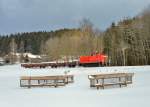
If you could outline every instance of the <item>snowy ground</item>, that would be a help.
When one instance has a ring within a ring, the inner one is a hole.
[[[8,66],[1,66],[0,69],[0,107],[139,107],[143,106],[144,107],[150,107],[150,66],[127,67],[106,67],[84,68],[59,68],[53,69],[49,68],[43,69],[25,69],[20,67],[20,65],[10,65]],[[33,88],[29,89],[25,88],[20,88],[19,85],[19,76],[24,75],[56,75],[63,74],[65,70],[70,70],[70,74],[74,74],[75,76],[75,82],[72,84],[66,85],[65,87],[53,88],[46,87],[44,88]],[[89,86],[89,81],[87,77],[88,74],[100,73],[121,72],[134,72],[135,74],[133,80],[133,84],[126,86],[128,87],[118,88],[111,88],[102,90],[92,89]]]

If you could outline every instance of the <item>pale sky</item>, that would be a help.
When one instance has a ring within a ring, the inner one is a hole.
[[[90,19],[90,20],[98,29],[102,29],[103,30],[110,26],[112,22],[116,22],[126,17],[132,17],[137,15],[138,14],[145,8],[150,4],[150,0],[0,0],[0,34],[7,34],[19,32],[28,32],[37,31],[41,30],[48,31],[64,28],[75,28],[79,26],[79,21],[80,21],[84,18]]]

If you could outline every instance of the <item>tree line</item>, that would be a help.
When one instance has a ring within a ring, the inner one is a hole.
[[[100,31],[94,28],[92,23],[87,19],[83,19],[80,24],[79,28],[75,29],[64,29],[55,31],[47,32],[38,32],[24,33],[12,34],[8,36],[0,36],[0,55],[4,55],[8,53],[13,50],[11,50],[11,46],[15,46],[15,50],[18,52],[30,52],[36,54],[43,54],[48,55],[50,60],[55,60],[63,58],[67,59],[68,58],[77,58],[80,56],[85,55],[89,55],[94,52],[105,53],[108,57],[108,64],[116,66],[117,65],[121,66],[124,65],[145,65],[150,64],[150,7],[146,8],[142,13],[137,16],[133,18],[126,18],[122,20],[117,23],[112,23],[112,25],[105,31]],[[15,43],[15,45],[12,45],[12,43]]]
[[[62,32],[67,31],[67,29],[61,29],[63,30],[55,31],[56,32],[52,31],[48,32],[44,31],[36,32],[31,32],[19,33],[7,35],[0,35],[0,56],[3,56],[11,52],[12,50],[12,43],[16,44],[15,45],[15,49],[16,47],[15,51],[20,53],[29,52],[33,53],[34,54],[40,54],[41,50],[41,45],[45,43],[49,38],[53,38],[55,35],[55,37],[59,36]]]
[[[104,41],[105,48],[104,49],[105,53],[108,55],[112,65],[141,65],[150,64],[150,7],[146,8],[141,14],[133,18],[127,18],[122,21],[118,22],[117,26],[113,23],[111,27],[105,32]]]

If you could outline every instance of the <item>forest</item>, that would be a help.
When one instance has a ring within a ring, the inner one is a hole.
[[[50,31],[28,32],[6,35],[0,35],[0,56],[3,56],[13,51],[12,48],[12,45],[15,52],[23,53],[26,52],[30,52],[34,54],[47,55],[48,55],[50,60],[54,60],[59,59],[64,57],[68,57],[77,58],[82,55],[89,55],[94,52],[105,53],[108,57],[108,61],[111,66],[116,66],[139,65],[149,65],[150,63],[150,7],[149,7],[142,11],[143,12],[136,16],[132,18],[125,18],[116,23],[117,22],[112,22],[111,26],[104,31],[101,31],[95,28],[91,21],[88,19],[84,19],[80,22],[80,26],[78,28],[70,29],[62,29],[55,31]]]

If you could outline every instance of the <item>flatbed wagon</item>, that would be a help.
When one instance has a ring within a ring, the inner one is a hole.
[[[65,62],[57,63],[59,62],[52,63],[48,62],[50,63],[46,62],[48,63],[27,63],[21,64],[21,67],[28,68],[44,68],[49,67],[53,68],[62,67],[66,67],[66,66],[70,67],[74,67],[78,65],[77,63],[79,62]]]

